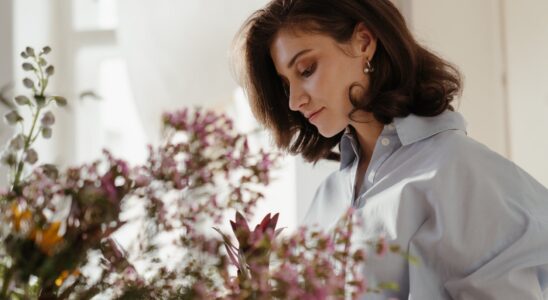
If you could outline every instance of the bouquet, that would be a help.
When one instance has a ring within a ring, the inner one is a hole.
[[[46,89],[55,68],[45,60],[50,48],[45,46],[39,53],[29,46],[20,54],[25,60],[21,67],[30,74],[22,83],[33,95],[15,97],[14,109],[5,116],[6,123],[19,129],[2,152],[2,163],[9,168],[9,187],[0,190],[0,299],[91,299],[99,294],[114,299],[302,299],[357,298],[367,292],[398,287],[387,283],[377,287],[369,287],[359,271],[367,257],[362,247],[352,246],[351,236],[356,222],[349,211],[331,233],[305,228],[282,237],[282,230],[277,227],[278,214],[265,216],[262,222],[251,231],[246,219],[252,217],[254,207],[263,197],[263,189],[271,180],[271,172],[278,164],[279,153],[269,153],[263,150],[251,151],[245,135],[236,133],[228,116],[197,108],[192,110],[187,108],[163,114],[164,140],[160,146],[148,146],[148,158],[143,165],[132,166],[105,150],[101,159],[83,165],[60,170],[52,164],[39,163],[39,154],[33,147],[36,139],[52,137],[55,117],[49,107],[54,104],[62,107],[68,105],[66,98],[47,94]],[[396,245],[386,245],[383,238],[369,244],[380,254],[388,250],[404,255]],[[124,234],[129,226],[138,233],[131,245],[120,245],[115,235]],[[237,216],[231,223],[233,234],[226,234],[219,227],[229,213]],[[180,256],[168,261],[162,258],[166,248]],[[30,120],[26,123],[22,109],[28,110]]]

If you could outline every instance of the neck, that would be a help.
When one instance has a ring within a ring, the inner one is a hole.
[[[369,162],[373,153],[374,148],[377,140],[381,133],[383,129],[384,125],[376,120],[371,113],[364,112],[362,118],[361,114],[357,119],[357,120],[366,122],[357,122],[351,121],[350,124],[355,130],[357,139],[359,143],[360,147],[362,162]]]

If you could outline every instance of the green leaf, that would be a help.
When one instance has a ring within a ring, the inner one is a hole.
[[[31,105],[30,99],[27,97],[23,95],[22,95],[15,97],[15,101],[18,105],[22,106],[27,105]]]
[[[34,82],[32,80],[28,78],[24,78],[23,81],[23,85],[27,88],[31,89],[34,88]]]
[[[5,115],[5,119],[9,125],[13,125],[23,120],[23,119],[19,114],[17,111],[13,110]]]
[[[22,64],[22,66],[23,70],[27,71],[31,71],[35,70],[35,67],[30,63],[26,62]]]
[[[54,74],[54,67],[51,65],[47,67],[46,70],[45,69],[47,75],[50,76]]]
[[[44,48],[43,46],[42,52],[43,54],[47,54],[51,52],[51,48],[49,46],[45,46]]]
[[[55,102],[56,102],[58,106],[63,107],[67,105],[67,101],[66,98],[59,96],[54,96],[53,98]]]
[[[38,64],[41,66],[45,66],[47,65],[47,61],[42,57],[40,57]]]
[[[26,47],[26,53],[29,57],[30,56],[34,57],[35,55],[34,49],[31,47]]]
[[[42,117],[41,119],[41,123],[43,127],[49,127],[55,123],[55,118],[52,112],[51,111],[47,111]]]
[[[59,175],[59,172],[56,166],[52,164],[43,164],[45,165],[41,165],[42,170],[45,176],[51,179],[57,179]]]
[[[35,150],[31,148],[32,149],[28,149],[25,154],[25,162],[27,162],[32,165],[36,163],[38,159],[38,154]]]
[[[43,137],[43,138],[47,139],[51,138],[52,134],[52,129],[49,127],[42,127],[41,129],[41,133]]]
[[[16,163],[17,165],[17,156],[12,152],[6,152],[2,155],[1,162],[4,164],[10,166],[10,167],[15,165]]]
[[[382,290],[388,290],[399,291],[399,287],[398,283],[394,282],[382,282],[377,286]]]
[[[15,137],[11,139],[9,147],[14,150],[17,151],[23,149],[23,148],[25,145],[25,135],[21,134],[19,134],[15,136]]]
[[[29,57],[27,53],[25,52],[21,52],[20,54],[22,58],[26,58],[25,59]]]

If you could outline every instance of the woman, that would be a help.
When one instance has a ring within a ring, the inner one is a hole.
[[[357,209],[364,223],[364,239],[383,235],[390,241],[401,245],[421,262],[417,265],[409,264],[405,259],[391,258],[379,261],[371,257],[366,268],[371,282],[398,281],[401,291],[386,295],[415,299],[541,299],[548,288],[548,190],[514,164],[466,136],[464,119],[450,105],[461,89],[460,75],[455,68],[417,43],[412,36],[398,10],[388,0],[274,0],[249,18],[241,31],[244,68],[242,81],[256,118],[272,132],[278,147],[313,162],[323,159],[340,159],[340,169],[329,176],[318,189],[305,221],[330,228],[350,205]]]

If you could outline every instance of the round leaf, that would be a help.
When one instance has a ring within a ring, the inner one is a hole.
[[[47,61],[42,57],[40,57],[39,62],[38,62],[40,66],[45,66],[47,65]]]
[[[31,79],[27,78],[23,79],[23,85],[27,88],[32,89],[30,88],[34,88],[34,83]]]
[[[26,52],[28,55],[29,56],[35,56],[35,53],[33,48],[31,47],[26,47]]]
[[[35,67],[30,63],[26,62],[22,64],[22,66],[23,70],[27,71],[31,71],[35,70]]]
[[[42,170],[45,176],[46,175],[48,178],[53,179],[57,179],[59,175],[59,172],[56,166],[52,164],[43,164],[45,165],[41,165]]]
[[[30,99],[27,97],[23,95],[22,95],[15,97],[15,102],[19,105],[21,106],[26,105],[31,105]]]
[[[67,105],[67,101],[66,98],[59,96],[54,96],[53,98],[54,100],[57,104],[58,105],[62,107]]]
[[[52,112],[51,111],[47,111],[42,117],[41,122],[42,126],[45,127],[49,127],[55,123],[55,118]]]
[[[10,146],[9,144],[10,149],[12,149],[16,151],[23,149],[23,148],[25,145],[25,137],[23,134],[19,134],[13,138],[12,139],[10,142]]]
[[[42,127],[41,132],[41,133],[43,137],[43,138],[47,139],[51,138],[52,134],[52,129],[49,127]]]
[[[47,67],[46,70],[45,69],[47,75],[50,76],[54,74],[54,67],[51,65]]]
[[[51,52],[51,48],[49,46],[45,46],[44,48],[43,46],[42,53],[47,54]]]
[[[14,110],[5,115],[5,119],[9,125],[13,125],[23,120],[23,119],[19,114],[18,112]]]
[[[10,167],[15,165],[17,162],[17,156],[12,152],[5,152],[2,156],[1,162],[6,165],[10,166]]]
[[[31,148],[32,149],[28,149],[25,154],[25,161],[32,165],[36,163],[38,159],[38,154],[35,150]]]
[[[22,58],[26,58],[25,59],[29,57],[27,53],[25,52],[21,52],[20,54]]]

